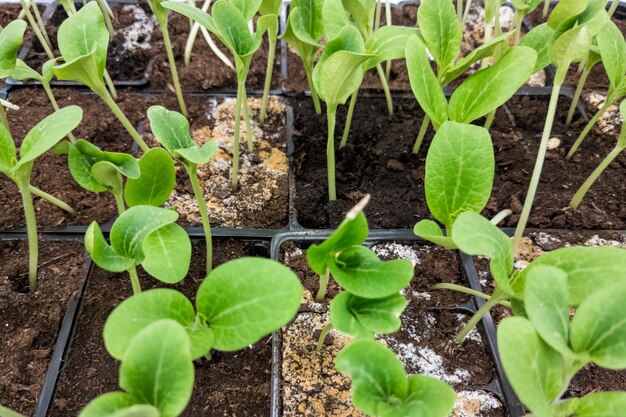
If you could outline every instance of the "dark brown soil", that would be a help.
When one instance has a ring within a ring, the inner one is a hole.
[[[107,354],[102,337],[102,331],[106,319],[115,306],[132,294],[128,274],[111,274],[96,267],[89,280],[74,338],[66,359],[50,417],[76,416],[87,403],[99,395],[117,389],[119,363]],[[257,416],[269,414],[270,390],[271,336],[243,351],[228,353],[215,352],[212,362],[196,361],[195,388],[190,404],[182,415],[187,417],[214,416]],[[214,243],[214,265],[245,256],[267,256],[263,242],[248,242],[216,239]],[[174,287],[193,300],[198,287],[205,275],[204,242],[194,243],[192,259],[196,260],[185,280]],[[158,286],[156,280],[140,273],[141,284],[144,289]]]
[[[84,252],[81,242],[58,242],[40,241],[40,266],[38,274],[39,287],[33,294],[28,291],[28,243],[24,240],[5,240],[0,243],[0,259],[2,259],[2,269],[0,273],[0,370],[0,404],[26,415],[33,415],[37,399],[38,400],[64,315],[70,301],[78,296],[80,286],[86,275]]]
[[[12,21],[16,19],[22,9],[21,5],[19,3],[15,4],[5,3],[0,6],[0,24],[3,28]],[[44,5],[39,5],[38,8],[42,15],[47,7]],[[28,40],[31,35],[30,30],[27,30],[25,37]]]

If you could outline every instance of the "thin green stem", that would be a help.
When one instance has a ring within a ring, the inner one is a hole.
[[[124,200],[122,192],[120,190],[119,194],[118,192],[112,192],[113,195],[116,203],[116,207],[118,211],[118,215],[120,215],[124,213],[126,209]]]
[[[145,142],[129,120],[127,118],[123,112],[115,102],[109,93],[105,89],[100,96],[109,107],[128,132],[131,136],[144,152],[147,152],[150,148]]]
[[[580,134],[576,141],[566,156],[566,159],[570,159],[578,149],[584,140],[588,135],[596,124],[600,118],[608,109],[613,103],[608,97],[604,104],[592,118],[588,123]]]
[[[488,295],[476,290],[459,285],[455,284],[443,283],[433,285],[432,289],[441,290],[450,290],[474,296],[486,300],[488,300],[492,297]],[[506,307],[511,307],[510,302],[505,301],[501,301],[498,303]]]
[[[44,82],[42,85],[44,89],[55,112],[59,110],[60,109],[56,100],[53,94],[49,84]],[[69,132],[67,136],[69,140],[71,143],[75,143],[77,141],[72,133],[73,132]]]
[[[617,145],[606,157],[587,179],[578,190],[573,197],[569,204],[570,208],[577,209],[588,191],[595,182],[603,172],[619,155],[625,148]]]
[[[321,301],[325,298],[329,282],[330,274],[329,270],[327,270],[325,274],[320,276],[320,283],[318,292],[316,296],[316,301]]]
[[[386,100],[389,116],[393,115],[393,101],[391,95],[390,89],[383,69],[380,63],[376,67],[378,75],[380,79],[384,92]]]
[[[54,54],[50,46],[46,40],[34,18],[32,14],[28,5],[25,0],[20,0],[23,10],[28,20],[30,25],[43,48],[46,53],[50,59],[54,59]]]
[[[512,246],[515,252],[521,240],[530,214],[539,183],[544,162],[551,133],[559,97],[561,84],[555,84],[553,87],[546,120],[533,173],[522,211],[513,237]]]
[[[75,213],[75,210],[70,206],[61,200],[47,193],[32,185],[29,185],[29,190],[31,194],[40,197],[62,209],[70,213]]]
[[[108,71],[108,70],[105,69],[104,74],[104,79],[107,87],[110,93],[114,100],[118,100],[118,94],[113,81]]]
[[[518,45],[521,39],[521,34],[523,26],[523,20],[525,16],[525,15],[519,11],[516,11],[514,17],[514,27],[516,31],[514,35],[514,45]]]
[[[128,271],[131,280],[131,284],[134,296],[135,295],[139,294],[142,292],[139,279],[136,268],[135,266],[132,266]]]
[[[336,192],[335,169],[335,160],[334,137],[336,118],[336,110],[327,109],[328,127],[327,156],[328,185],[329,199],[331,201],[336,201]]]
[[[323,349],[324,343],[328,335],[333,328],[332,322],[328,322],[322,329],[316,345],[316,351],[319,352]]]
[[[470,319],[456,337],[455,340],[459,343],[463,341],[468,334],[475,328],[483,317],[495,306],[506,300],[508,297],[498,289],[497,285],[493,294],[480,308]]]
[[[199,210],[202,221],[206,244],[206,270],[207,274],[211,272],[212,268],[213,251],[211,227],[206,203],[204,198],[204,194],[200,185],[196,171],[196,164],[190,164],[190,165],[184,164],[190,179],[196,200],[197,200]]]
[[[391,3],[390,0],[387,0],[385,4],[385,8],[386,26],[390,26],[393,24],[392,19]],[[393,61],[390,60],[386,61],[385,70],[385,77],[388,83],[390,80],[391,68],[392,62]]]
[[[244,85],[242,92],[243,96],[243,100],[241,104],[243,109],[243,114],[245,123],[247,144],[248,152],[251,153],[254,151],[254,143],[253,138],[254,140],[251,124],[249,107],[248,103],[248,99],[246,90]]]
[[[111,37],[115,37],[115,30],[112,23],[110,14],[109,13],[109,9],[107,3],[106,5],[106,0],[97,0],[98,5],[99,5],[103,15],[107,29]]]
[[[269,48],[266,75],[263,94],[259,118],[260,122],[264,124],[266,117],[267,113],[267,109],[273,74],[274,63],[276,44],[276,37],[269,35]]]
[[[351,98],[346,119],[346,123],[344,129],[340,145],[340,150],[346,146],[350,131],[351,127],[351,124],[359,90],[357,89],[353,94]]]
[[[37,5],[33,0],[30,4],[31,4],[34,14],[36,20],[42,33],[46,40],[48,45],[52,48],[52,43],[48,35],[42,18]]]
[[[243,97],[245,93],[245,81],[239,79],[238,84],[238,89],[235,110],[234,132],[233,149],[232,151],[233,155],[233,166],[231,174],[231,188],[232,192],[236,192],[238,187],[239,155],[240,137],[241,108]]]
[[[29,189],[30,188],[29,179],[30,175],[24,175],[23,177],[18,179],[17,183],[22,197],[25,218],[27,229],[29,252],[29,270],[28,274],[29,284],[30,291],[35,291],[37,287],[38,258],[39,254],[38,249],[38,240],[36,216],[31,193]]]
[[[312,80],[312,63],[310,64],[304,63],[305,71],[307,78],[308,83],[311,96],[316,114],[321,114],[321,106],[319,98]]]
[[[617,9],[618,5],[619,7],[620,0],[613,0],[611,5],[608,11],[609,17],[613,17],[614,14]]]
[[[550,0],[544,0],[544,5],[542,15],[545,18],[548,14],[550,6]]]
[[[473,0],[467,0],[466,3],[465,10],[464,12],[462,22],[461,20],[462,27],[464,27],[469,15],[471,9],[472,1]]]
[[[423,121],[419,132],[414,145],[412,151],[413,154],[417,154],[419,151],[421,147],[422,143],[424,139],[429,126],[430,126],[431,121],[430,116],[426,115]]]
[[[569,127],[572,121],[585,85],[589,75],[593,67],[585,66],[580,78],[573,98],[570,106],[566,120],[566,126]]]
[[[167,26],[167,22],[164,22],[164,25],[161,26],[163,38],[165,46],[167,56],[170,67],[173,82],[179,106],[182,114],[186,117],[188,117],[188,114],[182,91],[179,78],[175,59],[169,34],[169,31]]]
[[[381,12],[382,0],[378,0],[377,2],[376,0],[376,5],[374,17],[373,26],[373,30],[376,31],[380,26]]]
[[[497,110],[498,109],[495,109],[487,115],[484,126],[485,129],[490,130],[493,123],[494,122]]]
[[[457,0],[456,6],[457,16],[457,17],[461,23],[462,22],[463,16],[463,9],[464,11],[463,4],[463,0]]]
[[[499,223],[512,214],[512,210],[508,209],[505,209],[496,214],[490,221],[492,224],[497,226]]]

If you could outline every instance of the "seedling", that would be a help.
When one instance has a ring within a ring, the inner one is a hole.
[[[253,55],[261,45],[264,32],[277,33],[277,21],[274,15],[263,15],[257,21],[256,33],[251,33],[249,25],[261,5],[261,0],[251,2],[219,0],[212,7],[212,16],[187,3],[179,1],[168,1],[161,3],[163,7],[173,10],[197,22],[217,36],[231,52],[235,59],[238,87],[235,114],[233,154],[233,168],[231,176],[231,188],[234,193],[238,187],[239,153],[241,110],[243,109],[247,133],[248,152],[253,152],[254,148],[245,83],[246,81]]]
[[[114,273],[118,273],[126,271],[129,273],[134,294],[140,293],[141,289],[136,269],[136,265],[141,265],[146,272],[160,281],[171,284],[176,283],[184,278],[189,268],[191,253],[191,245],[189,237],[183,228],[175,223],[179,215],[175,211],[147,205],[139,205],[130,208],[121,214],[112,226],[109,236],[110,240],[110,246],[106,241],[98,224],[94,221],[89,227],[85,235],[85,245],[93,260],[100,267]]]
[[[614,148],[606,157],[577,191],[570,202],[569,206],[574,209],[578,208],[584,197],[588,191],[603,172],[626,148],[626,126],[622,124],[622,129],[616,145]],[[626,101],[623,101],[620,107],[621,116],[626,120]]]
[[[10,23],[4,28],[0,30],[0,79],[4,79],[11,76],[14,72],[17,64],[17,54],[23,43],[23,39],[27,24],[21,20],[15,20]],[[2,102],[0,106],[0,120],[6,129],[10,130],[6,113],[4,107],[6,103]]]
[[[142,150],[146,152],[149,148],[116,103],[107,89],[103,78],[105,73],[106,61],[109,39],[109,34],[105,26],[102,13],[96,2],[90,2],[63,22],[59,28],[57,37],[59,49],[61,53],[64,64],[53,67],[54,74],[60,80],[68,80],[83,83],[94,91],[106,103]]]
[[[203,191],[196,172],[199,165],[207,164],[217,151],[217,145],[211,141],[200,147],[191,139],[188,120],[181,114],[167,110],[160,106],[153,106],[148,111],[148,117],[151,123],[152,132],[157,140],[163,145],[170,155],[181,163],[189,176],[197,202],[202,221],[206,243],[207,273],[211,272],[213,255],[211,227]]]
[[[523,22],[525,17],[529,14],[533,12],[541,4],[541,0],[512,0],[511,2],[515,10],[514,22],[514,27],[516,31],[515,36],[515,44],[518,45],[521,38],[521,34],[523,27]]]
[[[20,0],[20,3],[27,19],[32,29],[47,55],[49,59],[54,59],[54,55],[49,37],[47,33],[42,19],[38,9],[38,5],[34,1],[28,0]]]
[[[79,124],[82,118],[82,110],[76,106],[70,106],[57,111],[40,122],[26,135],[20,147],[19,161],[14,141],[9,131],[4,125],[0,125],[0,171],[11,179],[17,186],[22,196],[29,246],[29,286],[32,292],[37,288],[38,251],[38,242],[36,216],[31,195],[33,191],[30,184],[32,167],[36,159],[50,149],[60,141]]]
[[[289,322],[296,314],[300,305],[303,289],[298,278],[292,271],[275,261],[259,258],[241,258],[221,265],[206,276],[198,290],[195,309],[189,299],[179,292],[169,289],[154,289],[132,297],[124,301],[112,312],[105,325],[104,332],[105,345],[112,356],[117,359],[123,359],[128,353],[134,335],[164,318],[174,320],[184,328],[191,342],[191,359],[210,357],[212,348],[219,351],[234,351],[243,349],[257,342]]]
[[[602,61],[597,44],[597,39],[593,38],[591,47],[589,51],[589,55],[583,63],[584,63],[582,72],[579,79],[575,93],[570,106],[566,120],[566,127],[570,126],[577,109],[585,85],[589,75],[595,66]],[[608,24],[604,27],[608,27]]]
[[[263,0],[259,9],[259,14],[262,16],[267,16],[276,19],[276,25],[270,25],[268,28],[268,34],[269,48],[265,82],[264,87],[260,112],[259,117],[260,122],[264,123],[266,118],[269,95],[273,74],[275,53],[277,40],[278,28],[278,17],[279,17],[282,5],[282,0]]]
[[[190,19],[193,23],[185,46],[184,59],[185,64],[188,66],[191,60],[191,55],[198,31],[201,31],[205,40],[211,49],[223,63],[234,71],[235,71],[235,67],[225,54],[217,47],[206,28]],[[205,0],[202,6],[201,11],[207,12],[211,4],[211,0]]]
[[[352,381],[352,402],[357,409],[370,416],[383,417],[403,416],[408,417],[445,417],[450,415],[454,407],[456,395],[453,389],[445,383],[437,379],[422,375],[414,375],[408,376],[401,362],[392,351],[378,342],[366,339],[353,342],[343,349],[338,355],[335,361],[337,369],[349,375]]]
[[[99,417],[104,416],[129,417],[175,417],[181,415],[191,398],[194,384],[194,366],[191,353],[191,340],[184,328],[174,320],[164,319],[154,322],[131,335],[126,341],[128,346],[123,357],[118,358],[121,362],[119,370],[119,386],[124,391],[108,392],[91,401],[80,413],[78,417]],[[109,341],[105,334],[105,343]]]

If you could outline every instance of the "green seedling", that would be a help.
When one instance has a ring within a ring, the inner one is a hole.
[[[599,57],[590,57],[590,61],[593,59],[601,59],[609,79],[609,89],[605,102],[588,123],[585,127],[568,153],[567,158],[571,158],[591,131],[603,114],[613,105],[626,96],[626,42],[622,33],[613,22],[609,22],[596,36],[596,40],[598,45]]]
[[[376,31],[380,28],[381,12],[383,0],[378,0],[376,3],[376,11],[374,21],[374,31]],[[391,1],[385,1],[385,14],[386,26],[393,26],[392,18]],[[391,67],[392,61],[387,59],[385,69],[385,78],[388,83],[390,79]]]
[[[357,340],[346,347],[338,354],[335,361],[337,369],[350,376],[352,383],[352,402],[357,409],[370,416],[381,417],[445,417],[450,415],[454,407],[456,395],[453,389],[445,383],[437,379],[422,375],[414,375],[408,376],[401,362],[392,351],[380,343],[373,340]]]
[[[541,0],[512,0],[511,3],[515,9],[514,22],[514,27],[516,31],[515,36],[515,44],[518,45],[521,39],[521,34],[523,27],[523,22],[525,17],[529,14],[536,10],[539,5],[541,4]]]
[[[593,69],[598,63],[603,62],[597,44],[597,39],[594,38],[587,58],[582,62],[584,63],[582,72],[579,79],[566,120],[566,127],[570,126],[579,104],[581,96],[589,75]],[[604,27],[610,26],[608,25]]]
[[[17,55],[23,43],[24,34],[27,26],[26,22],[19,20],[14,20],[5,27],[0,30],[0,79],[4,79],[13,75],[17,64]],[[6,129],[10,130],[7,116],[4,108],[6,103],[2,102],[0,106],[0,120]]]
[[[606,369],[619,370],[626,368],[626,349],[623,341],[626,336],[626,327],[623,320],[626,303],[626,286],[619,279],[623,274],[612,275],[610,282],[594,270],[588,270],[586,279],[594,283],[596,290],[580,297],[569,270],[548,264],[536,266],[524,274],[523,303],[514,317],[504,319],[498,328],[498,346],[504,369],[517,395],[534,415],[540,417],[582,417],[620,415],[626,403],[626,392],[596,393],[580,398],[561,399],[572,379],[582,368],[591,363]],[[596,276],[604,281],[596,284]],[[572,317],[571,307],[575,307],[575,313]],[[576,262],[574,258],[567,262]]]
[[[261,16],[267,16],[276,20],[276,25],[268,25],[268,36],[269,46],[268,57],[265,81],[259,118],[260,122],[264,124],[267,114],[267,109],[273,74],[275,53],[278,33],[278,20],[281,10],[282,4],[282,0],[263,0],[258,11]]]
[[[202,221],[206,242],[206,263],[207,273],[211,272],[213,255],[211,227],[203,191],[196,172],[199,165],[207,164],[217,151],[217,145],[213,142],[208,142],[201,147],[191,139],[188,120],[181,114],[167,110],[160,106],[153,106],[148,111],[148,116],[154,136],[165,148],[171,155],[183,165],[190,179],[197,202]]]
[[[197,22],[219,38],[234,56],[236,68],[238,87],[235,114],[233,154],[233,168],[231,176],[231,187],[234,193],[238,187],[239,153],[241,110],[243,110],[247,133],[248,152],[253,152],[254,146],[245,84],[253,55],[260,47],[265,32],[276,33],[277,19],[272,15],[261,16],[257,21],[256,33],[250,32],[249,25],[261,5],[261,0],[256,0],[251,2],[219,0],[213,6],[211,15],[187,3],[179,1],[169,1],[162,3],[162,6],[182,14]]]
[[[626,148],[626,126],[622,124],[622,129],[616,145],[614,148],[605,158],[577,191],[570,202],[569,206],[575,209],[579,206],[588,191],[603,172]],[[623,118],[626,120],[626,101],[623,101],[620,106],[620,112]]]
[[[60,52],[65,63],[52,68],[57,79],[79,82],[91,88],[108,106],[140,147],[145,152],[150,149],[116,103],[107,89],[103,78],[105,73],[106,62],[109,39],[109,34],[104,24],[103,15],[96,2],[90,2],[64,21],[59,28],[57,38]]]
[[[190,300],[179,292],[169,289],[154,289],[129,298],[116,307],[105,324],[104,335],[106,348],[114,358],[123,360],[131,346],[134,335],[164,318],[174,320],[183,327],[191,342],[191,359],[210,357],[212,349],[220,351],[234,351],[243,349],[255,343],[291,321],[299,309],[303,288],[295,273],[275,261],[259,258],[241,258],[221,265],[206,276],[198,290],[195,309]]]
[[[20,0],[21,6],[30,26],[47,55],[49,59],[54,59],[54,55],[51,42],[46,30],[37,5],[35,1],[27,0]]]
[[[141,265],[146,272],[158,280],[170,284],[177,283],[185,277],[189,268],[191,255],[191,243],[185,230],[175,223],[179,215],[175,211],[147,205],[139,205],[130,208],[121,214],[112,226],[109,236],[110,240],[109,246],[98,224],[94,221],[89,227],[85,235],[85,245],[94,262],[103,269],[116,273],[127,271],[130,275],[133,293],[137,294],[141,292],[136,266]]]
[[[31,193],[36,194],[30,184],[32,168],[35,160],[53,147],[78,125],[82,119],[82,110],[76,106],[69,106],[58,111],[47,117],[36,125],[25,137],[21,144],[18,158],[15,143],[9,131],[4,125],[0,125],[0,171],[11,179],[17,185],[22,197],[26,222],[29,247],[29,270],[28,274],[30,290],[34,291],[37,286],[38,252],[38,242],[36,216]]]
[[[106,393],[91,401],[80,413],[78,417],[176,417],[182,414],[191,398],[194,384],[194,365],[192,359],[191,341],[184,327],[174,320],[162,319],[144,327],[136,333],[129,335],[128,346],[123,357],[118,358],[121,362],[119,369],[119,387],[124,390]],[[105,343],[108,341],[105,334]]]

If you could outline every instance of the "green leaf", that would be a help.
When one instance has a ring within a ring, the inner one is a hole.
[[[455,406],[456,393],[451,387],[440,380],[435,378],[422,375],[413,375],[408,378],[409,384],[409,392],[402,405],[381,404],[381,416],[386,417],[445,417],[450,416]]]
[[[0,78],[5,78],[11,76],[16,65],[17,55],[22,45],[25,29],[26,31],[27,23],[23,20],[14,20],[4,27],[0,33]]]
[[[125,271],[132,267],[135,263],[134,259],[119,255],[106,241],[99,226],[96,222],[92,222],[85,233],[85,245],[86,249],[95,263],[102,268],[112,272],[117,273]]]
[[[122,195],[123,180],[117,166],[109,161],[99,161],[94,163],[90,171],[91,175],[95,181],[101,184],[115,195]]]
[[[370,69],[374,68],[379,64],[386,61],[406,58],[405,57],[407,41],[412,37],[419,34],[418,28],[413,28],[397,26],[383,26],[372,34],[365,42],[365,48],[367,52],[376,55],[365,62],[364,69]]]
[[[129,408],[138,404],[138,400],[126,393],[118,392],[110,392],[100,396],[88,403],[86,407],[80,412],[79,417],[110,417],[119,411]]]
[[[218,149],[216,143],[211,141],[205,143],[202,147],[195,146],[190,148],[184,149],[179,149],[175,151],[174,156],[178,159],[188,161],[186,162],[198,165],[203,164],[207,164],[213,156],[217,154]]]
[[[547,266],[541,266],[536,268],[528,275],[524,291],[524,305],[527,316],[538,333],[544,341],[563,356],[572,356],[573,354],[569,346],[569,318],[570,310],[568,300],[567,274],[558,268]]]
[[[580,14],[584,12],[588,4],[588,0],[565,0],[557,2],[558,3],[550,15],[547,24],[553,29],[559,32],[563,32],[572,27]]]
[[[619,370],[626,368],[626,286],[619,282],[613,285],[597,291],[591,295],[578,306],[576,313],[571,323],[570,339],[573,350],[578,353],[586,353],[592,361],[604,368]],[[614,275],[614,279],[624,275]]]
[[[555,83],[562,83],[571,64],[582,61],[588,56],[588,52],[591,46],[591,37],[588,29],[584,26],[578,26],[569,30],[557,38],[554,42],[550,50],[550,58],[552,62],[557,68],[557,74],[555,79]]]
[[[124,193],[127,204],[131,207],[141,205],[145,205],[160,206],[167,201],[176,184],[176,173],[174,162],[168,152],[162,148],[152,148],[139,159],[140,177],[135,179],[129,178],[127,182]]]
[[[261,5],[263,0],[231,0],[229,1],[239,9],[246,20],[249,21],[253,19],[259,9]]]
[[[470,123],[498,108],[512,97],[523,84],[527,81],[534,71],[537,55],[532,48],[519,46],[510,49],[492,66],[481,70],[473,74],[457,88],[450,99],[449,110],[450,119],[462,123]]]
[[[295,0],[290,3],[289,23],[294,36],[301,42],[313,46],[318,47],[320,41],[324,35],[324,23],[322,19],[322,13],[324,5],[324,0]]]
[[[162,6],[181,14],[191,19],[207,29],[221,38],[221,35],[213,19],[210,15],[187,2],[175,0],[177,1],[167,1],[160,4]]]
[[[328,40],[332,40],[336,38],[345,27],[354,25],[353,24],[348,13],[345,9],[342,0],[324,0],[322,9],[323,21],[323,29]]]
[[[128,407],[117,412],[109,417],[160,417],[159,411],[156,407],[149,405],[145,405],[141,404]]]
[[[330,315],[333,326],[338,330],[355,337],[366,337],[375,334],[389,334],[398,330],[401,325],[400,316],[408,304],[406,300],[401,294],[395,294],[388,297],[376,299],[369,299],[363,298],[353,295],[348,292],[342,292],[334,298],[331,304]]]
[[[73,81],[82,83],[90,88],[100,96],[106,95],[106,87],[103,80],[103,73],[99,70],[95,49],[93,52],[61,65],[53,67],[55,77],[62,81]]]
[[[519,45],[533,48],[537,53],[537,60],[533,72],[537,72],[544,69],[546,67],[551,63],[550,51],[554,41],[557,36],[557,32],[546,23],[544,23],[534,28],[523,37],[519,44]]]
[[[185,328],[191,343],[191,354],[193,359],[199,359],[210,351],[213,341],[213,335],[206,325],[197,320],[194,308],[190,301],[182,294],[174,290],[168,289],[152,289],[130,297],[117,306],[109,316],[104,327],[104,340],[106,348],[110,355],[118,360],[122,360],[135,335],[139,333],[145,328],[153,323],[163,319],[173,319]]]
[[[585,396],[581,398],[572,398],[557,404],[557,410],[562,411],[563,415],[581,417],[621,417],[626,407],[626,392],[596,392]]]
[[[0,123],[0,171],[8,173],[11,169],[17,162],[17,155],[15,146],[14,141],[10,133],[4,124]]]
[[[441,246],[446,249],[458,249],[450,236],[444,236],[442,231],[439,225],[435,222],[431,220],[420,220],[414,227],[413,231],[415,235],[421,238]]]
[[[246,56],[256,51],[260,45],[250,32],[248,25],[248,21],[237,7],[229,1],[224,0],[220,0],[213,5],[212,14],[214,24],[222,39],[228,48],[236,55],[241,58]]]
[[[456,14],[454,6],[450,0],[422,0],[417,12],[417,17],[421,33],[428,49],[437,64],[439,71],[442,72],[452,65],[461,52],[461,45],[463,38],[462,28],[459,20]]]
[[[372,29],[372,23],[374,19],[376,0],[342,0],[342,3],[345,9],[350,15],[364,37],[369,37]]]
[[[214,270],[205,278],[199,289],[196,300],[197,312],[208,324],[215,336],[214,348],[221,351],[233,351],[245,348],[288,323],[296,314],[300,305],[303,289],[298,277],[288,268],[274,261],[260,258],[242,258],[225,263]]]
[[[541,4],[542,0],[512,0],[511,3],[516,10],[517,11],[521,11],[525,15],[529,14],[537,8]]]
[[[442,125],[448,118],[448,103],[441,86],[431,67],[426,49],[418,37],[413,37],[407,41],[406,50],[406,63],[412,90],[419,104],[424,111],[430,118],[436,128]]]
[[[511,317],[503,320],[498,327],[497,337],[500,355],[504,369],[509,380],[517,395],[536,417],[553,417],[549,405],[562,393],[564,368],[563,361],[559,354],[543,342],[531,324],[527,319],[519,317]]]
[[[160,26],[168,25],[167,24],[169,10],[161,5],[165,0],[148,0],[148,3],[156,19]]]
[[[454,242],[460,250],[469,255],[480,255],[490,257],[490,269],[495,280],[498,286],[509,295],[513,296],[514,292],[511,286],[509,277],[513,270],[514,255],[511,247],[510,238],[488,220],[476,213],[472,212],[466,212],[459,215],[453,225],[451,234]]]
[[[331,274],[337,283],[352,294],[365,298],[378,298],[390,296],[397,293],[408,285],[413,276],[413,266],[410,260],[399,260],[381,261],[373,251],[363,246],[351,246],[337,254],[335,258],[331,260],[329,267]]]
[[[481,212],[488,201],[491,193],[495,168],[495,163],[492,143],[489,133],[486,129],[477,126],[452,122],[445,122],[440,128],[434,137],[426,158],[425,192],[428,206],[433,216],[442,223],[450,230],[458,215],[466,211]]]
[[[10,76],[14,79],[21,81],[31,79],[41,82],[43,81],[43,77],[39,73],[28,66],[25,62],[18,58],[15,63],[14,69]]]
[[[613,22],[609,22],[596,37],[603,64],[605,65],[606,72],[612,86],[618,86],[622,81],[626,72],[626,44],[624,36]]]
[[[146,327],[134,337],[125,354],[120,367],[120,387],[136,398],[142,403],[152,405],[158,409],[161,417],[175,417],[180,415],[185,408],[191,396],[194,383],[194,367],[190,350],[190,341],[184,328],[174,320],[160,320]]]
[[[369,232],[367,219],[361,210],[355,217],[344,220],[330,236],[322,243],[318,245],[311,245],[307,251],[307,260],[312,270],[319,275],[325,275],[328,268],[328,264],[336,254],[345,250],[354,245],[361,245],[366,239]]]
[[[258,11],[262,15],[275,14],[273,15],[279,16],[281,11],[282,4],[282,0],[262,0],[261,4]]]
[[[177,283],[185,277],[189,269],[191,257],[191,243],[187,232],[179,225],[172,223],[158,229],[147,236],[144,241],[142,249],[145,256],[141,266],[152,276],[163,282],[172,284]]]

